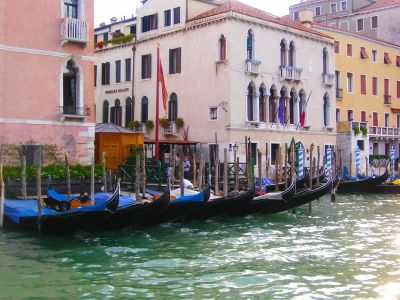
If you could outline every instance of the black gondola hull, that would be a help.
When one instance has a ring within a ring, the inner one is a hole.
[[[369,190],[373,190],[375,186],[379,185],[386,181],[388,178],[388,170],[386,170],[386,171],[383,175],[375,177],[368,178],[364,180],[352,181],[345,181],[341,180],[337,189],[337,193],[357,193],[364,192]]]

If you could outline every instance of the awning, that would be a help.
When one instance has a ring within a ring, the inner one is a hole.
[[[192,145],[201,144],[201,142],[194,141],[178,140],[159,140],[160,145],[161,144],[176,145]],[[145,139],[145,144],[155,144],[155,140],[153,139]]]
[[[400,114],[400,109],[396,108],[391,108],[391,110],[393,113]]]
[[[364,59],[368,59],[369,57],[364,47],[361,47],[360,52],[361,50],[361,58]]]
[[[392,62],[390,58],[388,53],[384,53],[384,60],[385,64],[392,64]]]

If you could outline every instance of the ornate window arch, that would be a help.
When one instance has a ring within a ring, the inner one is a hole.
[[[176,121],[176,120],[178,116],[178,98],[176,93],[172,93],[170,96],[169,102],[168,105],[168,117],[169,121]]]
[[[285,39],[282,39],[280,43],[280,56],[281,66],[286,66],[287,64],[287,43]]]
[[[323,98],[323,123],[324,127],[329,127],[330,125],[330,98],[328,94],[329,93],[325,93],[324,97]]]
[[[144,96],[141,101],[141,123],[146,123],[146,122],[148,119],[148,107],[149,103],[148,102],[148,98],[145,96]]]
[[[254,33],[252,29],[249,29],[247,33],[247,59],[250,60],[254,59],[255,57],[255,45]]]
[[[264,83],[263,82],[260,86],[259,91],[259,101],[258,105],[259,111],[259,121],[262,122],[267,122],[267,91],[266,87]]]
[[[269,122],[272,123],[277,123],[277,106],[276,99],[279,98],[278,95],[277,89],[275,85],[272,85],[270,89],[270,93],[268,109],[269,113]]]
[[[83,98],[83,77],[81,69],[72,58],[66,62],[62,69],[62,72],[60,86],[60,105],[62,108],[62,114],[67,115],[84,115],[85,113]]]
[[[134,115],[133,102],[131,98],[129,96],[126,100],[125,115],[125,127],[128,127],[129,123],[134,120]]]
[[[104,123],[109,123],[109,103],[106,99],[103,103],[102,121]]]
[[[226,39],[224,35],[222,33],[219,39],[219,60],[222,61],[226,60]]]
[[[296,49],[294,41],[291,41],[289,45],[289,50],[288,61],[288,65],[292,67],[294,67],[296,64]]]
[[[256,112],[258,104],[258,103],[256,91],[256,85],[253,83],[255,82],[250,82],[247,88],[247,101],[246,105],[247,109],[246,108],[247,114],[247,121],[256,121],[257,111]]]
[[[323,50],[323,73],[326,74],[329,72],[329,57],[327,48],[325,47]]]

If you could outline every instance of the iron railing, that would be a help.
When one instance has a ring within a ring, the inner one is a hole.
[[[86,117],[90,115],[90,108],[86,107],[88,106],[83,107],[65,106],[59,106],[59,115],[62,116],[69,116]]]

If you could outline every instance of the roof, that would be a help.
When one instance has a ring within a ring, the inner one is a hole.
[[[192,145],[201,144],[201,142],[194,141],[178,140],[159,140],[159,143],[162,144],[186,145]],[[145,144],[155,144],[155,140],[153,139],[145,139]]]
[[[226,13],[233,12],[255,18],[265,21],[289,27],[306,32],[321,36],[328,38],[332,38],[331,37],[322,33],[312,29],[305,26],[300,23],[293,22],[284,17],[280,18],[260,9],[253,7],[236,0],[226,0],[223,4],[215,8],[201,14],[187,21],[189,22],[199,20]]]
[[[120,133],[132,134],[137,133],[129,129],[121,127],[111,123],[102,123],[100,124],[96,124],[95,131],[95,133]]]
[[[385,40],[379,39],[373,36],[358,32],[355,32],[347,30],[332,26],[330,26],[320,23],[313,23],[313,26],[317,26],[325,28],[333,31],[340,32],[353,35],[354,36],[359,36],[359,37],[368,39],[373,40],[377,42],[386,44],[389,46],[393,46],[399,48],[400,46],[399,44],[396,44]]]
[[[388,7],[395,5],[400,5],[400,0],[376,0],[375,3],[373,3],[356,11],[357,12],[364,12],[376,10]]]

